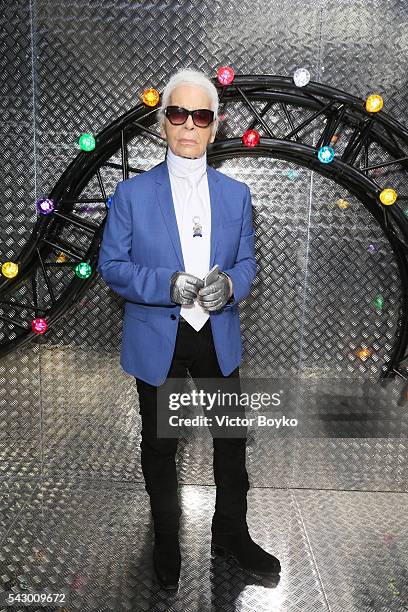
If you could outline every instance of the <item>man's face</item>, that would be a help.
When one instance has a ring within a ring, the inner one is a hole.
[[[212,122],[207,128],[202,128],[195,126],[191,114],[183,125],[172,125],[166,116],[164,123],[164,129],[161,130],[161,134],[167,141],[172,152],[176,155],[188,158],[197,158],[203,155],[209,143],[215,140],[211,135],[213,124]],[[169,100],[168,105],[180,106],[188,110],[194,110],[206,108],[211,110],[210,99],[206,91],[197,85],[183,84],[174,89]]]

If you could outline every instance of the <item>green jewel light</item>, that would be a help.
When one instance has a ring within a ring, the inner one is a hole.
[[[92,273],[92,269],[90,265],[86,262],[81,262],[76,266],[74,270],[76,275],[80,278],[85,279],[89,277]]]
[[[95,139],[93,135],[88,133],[85,133],[80,136],[79,141],[79,145],[82,150],[86,151],[90,151],[94,149],[96,143]]]
[[[383,297],[379,294],[375,297],[374,302],[374,304],[377,309],[381,310],[383,306],[384,302],[384,301]]]

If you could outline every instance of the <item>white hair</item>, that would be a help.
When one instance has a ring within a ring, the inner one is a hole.
[[[180,70],[172,76],[165,86],[161,98],[161,104],[158,110],[159,128],[163,127],[165,120],[164,111],[168,104],[171,94],[175,88],[182,84],[187,84],[199,86],[207,93],[210,99],[210,107],[213,112],[214,110],[214,120],[212,124],[212,130],[211,137],[215,136],[218,126],[219,121],[218,116],[218,111],[219,103],[218,92],[215,86],[209,78],[204,74],[198,71],[189,69]]]

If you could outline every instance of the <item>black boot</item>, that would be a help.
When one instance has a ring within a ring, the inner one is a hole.
[[[257,544],[252,539],[247,529],[242,531],[228,534],[222,534],[212,533],[211,552],[213,556],[219,555],[225,558],[231,556],[237,561],[241,568],[251,573],[263,576],[269,576],[277,574],[281,571],[281,566],[278,559],[264,550]]]
[[[157,533],[156,531],[153,552],[153,564],[159,582],[162,587],[167,590],[177,590],[179,581],[181,565],[181,558],[178,532],[168,533]]]

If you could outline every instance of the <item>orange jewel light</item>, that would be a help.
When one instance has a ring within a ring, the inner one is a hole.
[[[156,106],[158,103],[160,98],[160,94],[159,93],[156,89],[152,88],[147,88],[149,89],[144,90],[143,94],[142,99],[145,105],[152,107]]]
[[[358,357],[363,361],[364,361],[370,357],[372,353],[372,350],[365,348],[366,349],[361,349],[356,352],[357,357]]]

